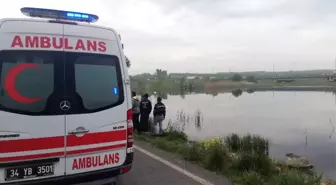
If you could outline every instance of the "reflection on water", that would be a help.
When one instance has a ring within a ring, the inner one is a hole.
[[[288,91],[274,92],[267,91],[261,92],[247,93],[243,92],[236,98],[232,98],[235,93],[221,93],[216,96],[203,94],[191,94],[183,95],[184,99],[177,95],[168,95],[165,101],[167,108],[167,118],[177,121],[183,119],[193,124],[186,124],[186,132],[191,139],[204,139],[217,136],[225,136],[232,133],[243,134],[249,133],[261,135],[270,139],[270,155],[284,159],[285,153],[293,153],[307,157],[317,170],[323,171],[326,177],[336,179],[336,137],[335,130],[336,114],[335,93],[315,92],[298,92]],[[182,110],[186,116],[179,119],[176,113]],[[195,115],[199,114],[199,118],[195,121]]]
[[[195,113],[191,115],[187,114],[184,110],[178,110],[176,116],[176,121],[177,121],[182,124],[189,124],[187,125],[193,124],[193,125],[199,132],[202,128],[203,116],[201,111],[198,108]]]
[[[329,138],[330,139],[331,139],[334,133],[335,129],[335,127],[331,119],[329,119],[331,126],[332,130],[331,128],[331,132]]]
[[[246,92],[250,94],[255,92],[255,90],[253,89],[247,89]]]
[[[233,96],[238,97],[242,95],[243,91],[240,89],[236,89],[238,90],[233,90],[232,93]]]

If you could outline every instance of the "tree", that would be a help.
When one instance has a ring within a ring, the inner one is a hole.
[[[237,73],[233,75],[232,80],[233,81],[241,81],[242,80],[242,76]]]
[[[158,79],[163,80],[161,79],[166,79],[168,75],[167,70],[157,69],[156,70],[156,75]]]
[[[184,77],[183,76],[180,80],[180,92],[185,92],[186,88],[186,78]]]
[[[254,76],[247,76],[246,79],[246,81],[251,82],[257,82],[257,81]]]

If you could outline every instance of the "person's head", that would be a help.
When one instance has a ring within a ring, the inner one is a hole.
[[[143,95],[144,100],[145,99],[148,99],[149,95],[147,93]]]
[[[160,102],[158,103],[162,102],[162,98],[161,97],[157,97],[157,102]]]
[[[132,97],[135,97],[136,96],[136,92],[134,91],[132,91]]]

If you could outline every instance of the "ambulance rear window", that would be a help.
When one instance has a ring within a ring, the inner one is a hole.
[[[51,115],[74,114],[90,113],[105,110],[124,103],[123,87],[121,71],[118,57],[109,55],[93,54],[77,52],[72,52],[25,50],[7,50],[5,51],[0,51],[0,110],[3,111],[29,115]],[[60,103],[66,100],[72,105],[68,111],[61,110]]]
[[[57,54],[50,52],[11,51],[0,51],[0,58],[0,108],[1,110],[5,109],[9,112],[25,112],[36,113],[43,112],[46,107],[47,98],[51,95],[54,90],[54,79],[55,63],[60,59]]]
[[[73,53],[67,55],[67,62],[68,64],[73,62],[75,77],[75,85],[76,91],[82,99],[85,112],[90,112],[101,109],[104,109],[120,103],[120,101],[123,101],[122,87],[122,83],[118,58],[114,56],[104,55],[100,55],[81,53]]]

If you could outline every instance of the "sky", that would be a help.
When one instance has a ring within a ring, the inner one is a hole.
[[[132,64],[129,70],[130,74],[135,74],[147,72],[152,73],[158,68],[167,70],[169,72],[196,72],[200,73],[238,71],[272,71],[274,66],[276,71],[290,70],[335,69],[336,49],[336,0],[140,0],[71,0],[10,0],[0,7],[0,18],[13,17],[24,17],[19,10],[22,6],[68,10],[97,14],[100,18],[97,24],[112,27],[120,33],[125,47],[125,53],[130,60]]]

